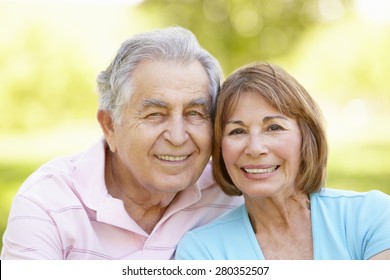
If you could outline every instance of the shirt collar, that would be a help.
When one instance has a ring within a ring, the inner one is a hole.
[[[105,153],[106,143],[104,139],[102,138],[94,145],[78,157],[74,162],[75,168],[75,172],[73,177],[74,181],[73,182],[74,186],[80,195],[85,205],[92,210],[97,210],[100,200],[105,197],[109,196],[105,182]]]
[[[139,234],[146,235],[146,234],[127,213],[121,200],[111,197],[108,192],[105,182],[105,151],[108,145],[103,137],[94,145],[74,160],[75,170],[73,183],[83,202],[89,209],[96,211],[96,216],[97,220],[106,223],[138,232]],[[209,162],[198,181],[193,185],[178,193],[175,199],[174,199],[159,223],[160,225],[171,216],[181,210],[196,203],[201,197],[201,190],[205,189],[213,184],[211,172],[211,165]]]

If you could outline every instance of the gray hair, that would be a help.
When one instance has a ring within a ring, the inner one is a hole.
[[[211,54],[201,47],[193,33],[186,29],[179,27],[171,27],[163,29],[141,33],[134,36],[125,41],[121,46],[113,60],[106,70],[102,71],[97,78],[97,89],[99,97],[99,110],[111,111],[113,121],[119,123],[121,119],[122,112],[134,91],[132,87],[132,75],[138,64],[142,61],[147,60],[188,63],[198,60],[204,68],[207,73],[209,80],[209,93],[212,99],[212,103],[209,109],[211,118],[213,118],[217,94],[219,90],[222,77],[222,73],[219,63]]]

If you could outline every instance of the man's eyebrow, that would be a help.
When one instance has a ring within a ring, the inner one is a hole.
[[[189,107],[196,106],[202,106],[208,108],[209,108],[210,104],[210,100],[209,100],[205,98],[196,98],[198,99],[191,100],[188,105]]]
[[[165,108],[168,107],[168,103],[158,99],[151,98],[149,99],[145,99],[142,103],[143,106],[146,107],[161,107]],[[188,104],[187,106],[191,107],[192,106],[203,106],[207,107],[210,106],[210,102],[208,99],[204,98],[196,98],[198,99],[191,100]]]
[[[161,100],[157,99],[149,98],[151,99],[145,99],[142,103],[143,107],[154,107],[167,108],[169,104]]]

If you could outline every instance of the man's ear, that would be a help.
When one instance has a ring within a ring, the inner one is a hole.
[[[98,110],[97,114],[97,118],[100,125],[103,131],[106,140],[111,152],[115,153],[116,152],[115,133],[114,124],[110,112],[103,110]]]

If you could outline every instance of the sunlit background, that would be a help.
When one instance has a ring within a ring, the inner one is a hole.
[[[304,85],[320,104],[326,117],[330,146],[328,187],[360,190],[378,189],[390,193],[390,1],[386,0],[140,0],[8,0],[0,0],[0,221],[0,235],[4,231],[12,199],[21,184],[32,171],[51,158],[80,151],[91,146],[102,134],[95,118],[97,103],[95,80],[97,74],[107,66],[122,41],[134,33],[172,25],[181,25],[193,31],[203,46],[219,59],[226,75],[241,65],[257,60],[264,60],[282,65]]]

